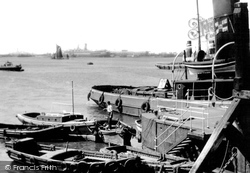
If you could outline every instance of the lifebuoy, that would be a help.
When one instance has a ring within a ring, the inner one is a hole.
[[[212,88],[211,86],[208,90],[208,96],[213,96],[214,92],[213,86]]]
[[[145,112],[148,112],[150,109],[150,105],[148,101],[146,102],[145,102],[141,105],[141,109]]]
[[[70,131],[73,131],[71,132],[75,131],[75,125],[71,125],[70,127]]]
[[[117,151],[113,150],[111,150],[110,153],[114,155],[117,154]]]
[[[118,158],[117,151],[113,150],[112,150],[109,152],[113,155],[114,159],[117,159]]]
[[[136,173],[138,171],[137,167],[138,169],[137,161],[134,159],[129,159],[125,162],[124,167],[125,168],[124,172],[129,173]]]
[[[120,169],[121,165],[117,162],[115,161],[112,161],[105,163],[104,171],[105,170],[104,172],[107,173],[113,173],[120,172]]]
[[[99,105],[103,103],[104,101],[104,95],[103,92],[98,101],[98,103]]]

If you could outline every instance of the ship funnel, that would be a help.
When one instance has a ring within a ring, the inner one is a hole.
[[[215,48],[217,52],[224,44],[234,41],[235,41],[234,36],[234,32],[235,32],[234,28],[233,13],[234,8],[234,4],[240,0],[213,0],[214,23],[215,33]],[[227,46],[229,47],[224,48],[218,56],[217,59],[221,59],[232,58],[234,54],[233,50],[231,46]]]

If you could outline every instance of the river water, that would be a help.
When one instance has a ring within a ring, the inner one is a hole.
[[[33,111],[46,112],[53,110],[62,111],[62,106],[54,103],[72,104],[72,91],[74,98],[74,108],[75,112],[81,112],[90,119],[96,118],[97,119],[106,116],[106,112],[101,109],[92,101],[87,101],[87,95],[93,85],[103,85],[107,84],[114,85],[130,85],[134,86],[153,85],[158,85],[160,78],[171,78],[170,71],[158,69],[154,64],[161,62],[171,62],[173,58],[156,58],[152,57],[128,58],[71,58],[67,60],[54,60],[47,57],[0,57],[0,64],[4,64],[8,60],[16,64],[22,64],[25,71],[21,72],[14,72],[0,71],[0,119],[1,123],[21,123],[16,119],[15,115],[19,113],[29,112]],[[8,171],[5,170],[5,165],[12,163],[6,154],[6,151],[2,140],[0,146],[0,172],[20,172],[12,170]],[[92,150],[99,150],[103,145],[90,142],[72,142],[69,147],[76,148],[82,148]],[[114,117],[119,119],[135,127],[134,121],[135,117],[124,115],[115,114]],[[135,140],[131,143],[136,147],[140,146]],[[90,61],[94,65],[87,65]],[[72,109],[68,105],[66,110]],[[60,143],[59,145],[64,145],[64,143]],[[63,109],[66,108],[64,104]],[[73,82],[73,91],[72,89]]]

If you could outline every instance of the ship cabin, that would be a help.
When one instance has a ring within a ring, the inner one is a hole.
[[[36,112],[32,113],[29,113],[29,115],[26,114],[26,116],[32,117],[38,119],[36,120],[51,122],[63,122],[76,121],[80,121],[84,120],[84,116],[83,115],[79,113],[75,113],[73,114],[69,112],[55,113],[47,113],[43,112],[39,113],[40,112]]]

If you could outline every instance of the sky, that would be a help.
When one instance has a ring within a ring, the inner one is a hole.
[[[177,52],[183,50],[186,44],[189,39],[187,34],[190,29],[188,25],[188,21],[197,16],[196,5],[196,0],[7,0],[0,0],[0,21],[1,25],[0,34],[0,53],[24,52],[35,53],[54,53],[56,49],[56,44],[61,46],[62,50],[73,49],[78,47],[83,48],[86,43],[89,50],[97,50],[106,49],[112,51],[119,51],[123,50],[136,51],[165,52]],[[213,17],[212,0],[199,0],[199,7],[200,17],[207,18]],[[250,0],[243,0],[247,2]]]

